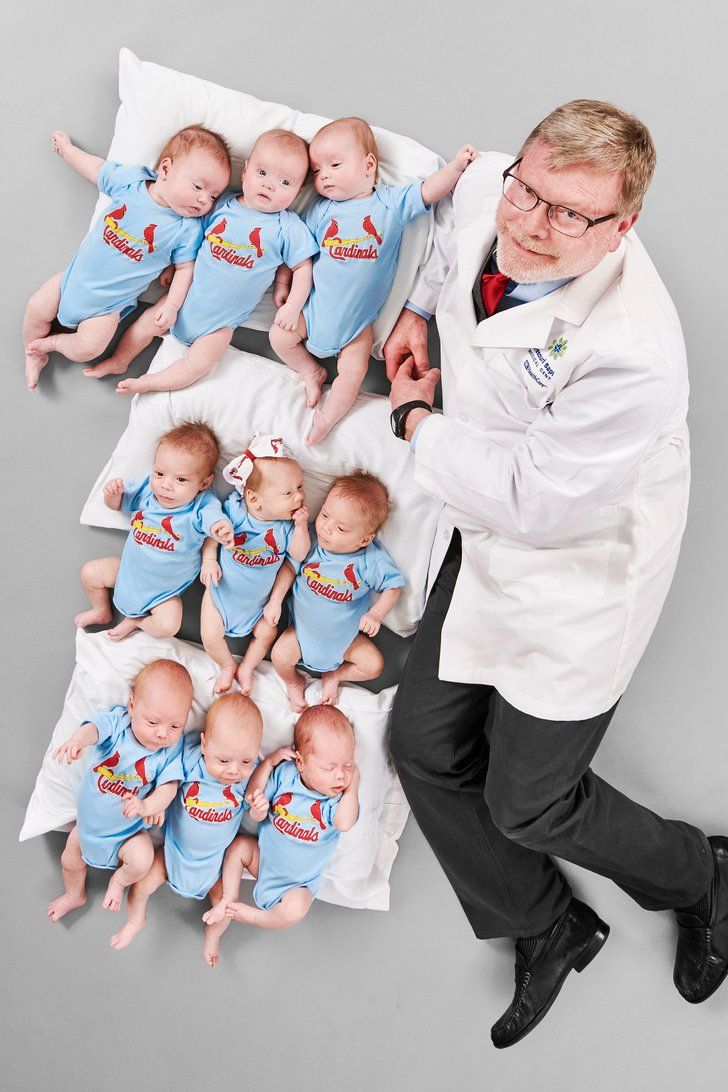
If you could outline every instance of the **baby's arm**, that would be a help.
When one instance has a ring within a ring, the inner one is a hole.
[[[423,203],[427,205],[431,205],[453,190],[459,178],[469,164],[479,156],[479,152],[471,145],[465,145],[458,152],[452,161],[440,170],[423,180],[421,192]]]
[[[194,261],[190,260],[174,266],[174,272],[171,279],[169,291],[163,303],[158,308],[154,316],[154,322],[156,326],[165,331],[175,323],[178,312],[185,300],[193,279]]]
[[[360,621],[359,630],[369,636],[374,636],[379,630],[384,617],[394,608],[400,596],[402,589],[401,587],[383,590],[377,603],[364,614]]]
[[[360,777],[358,767],[355,765],[351,783],[344,792],[334,815],[333,824],[336,829],[342,832],[347,831],[356,823],[359,811],[358,789]]]
[[[99,172],[105,161],[104,159],[85,152],[75,146],[65,132],[59,130],[52,133],[52,149],[71,166],[92,184],[96,185]]]
[[[275,627],[279,621],[283,602],[287,593],[293,585],[296,575],[292,565],[286,559],[278,572],[269,599],[264,608],[263,614],[267,622]]]
[[[200,580],[205,587],[209,588],[211,582],[216,588],[221,578],[221,568],[218,561],[218,542],[213,537],[208,537],[203,544],[202,553],[202,562],[200,576]]]
[[[213,540],[230,549],[234,544],[234,530],[232,524],[229,519],[224,518],[217,521],[210,527],[209,534]]]
[[[120,478],[110,479],[104,486],[103,491],[103,497],[105,505],[112,510],[116,511],[120,511],[124,492],[124,481]]]
[[[288,547],[288,554],[295,562],[303,562],[311,548],[311,542],[309,528],[310,513],[306,506],[302,505],[293,515],[295,528]]]
[[[311,291],[313,262],[311,258],[308,258],[293,268],[290,288],[284,303],[279,307],[273,323],[285,330],[296,330],[300,313]]]
[[[245,793],[245,799],[251,806],[251,811],[254,803],[259,804],[254,798],[260,793],[264,791],[273,769],[281,762],[296,759],[295,751],[289,747],[281,747],[262,760],[256,767],[248,781]]]
[[[73,734],[66,742],[56,749],[52,756],[53,760],[61,764],[64,758],[69,765],[80,757],[84,748],[97,742],[99,737],[98,729],[93,723],[87,722],[78,729]]]
[[[283,264],[278,267],[275,275],[273,287],[273,302],[277,309],[283,306],[288,298],[290,292],[292,280],[292,271],[287,265]]]
[[[143,799],[137,796],[127,797],[122,804],[123,815],[127,818],[140,817],[148,819],[151,825],[161,826],[164,821],[166,809],[171,803],[177,793],[178,781],[171,781],[154,789],[150,794]]]

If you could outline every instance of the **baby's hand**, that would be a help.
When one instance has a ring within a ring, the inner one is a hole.
[[[69,765],[80,757],[85,746],[77,739],[70,738],[53,753],[52,757],[54,761],[61,763],[65,760]]]
[[[281,309],[286,302],[290,293],[291,282],[289,278],[279,278],[277,277],[274,282],[272,295],[274,304],[277,309]]]
[[[223,519],[217,521],[210,529],[209,535],[215,539],[226,548],[232,548],[234,544],[234,528],[228,519]]]
[[[175,271],[175,265],[170,263],[162,272],[159,277],[159,282],[161,286],[167,288],[171,285]]]
[[[173,303],[165,302],[157,311],[154,317],[154,324],[161,330],[167,330],[173,325],[176,320],[178,309]]]
[[[111,500],[113,498],[121,495],[124,491],[124,480],[118,477],[107,481],[103,488],[103,494],[105,501]]]
[[[218,901],[214,907],[207,911],[202,916],[203,922],[207,925],[213,925],[225,920],[227,903],[224,898]]]
[[[147,825],[161,827],[165,820],[166,811],[162,811],[146,817],[146,821]]]
[[[368,636],[372,637],[378,633],[381,626],[381,618],[372,611],[368,611],[362,617],[359,624],[359,630]]]
[[[131,378],[120,381],[115,389],[115,393],[120,394],[131,395],[144,392],[144,377],[138,378]]]
[[[300,314],[300,310],[292,305],[286,303],[278,309],[273,324],[287,331],[293,331],[297,327]]]
[[[461,174],[474,159],[478,158],[480,154],[472,145],[464,145],[457,153],[451,162],[451,166],[455,167]]]
[[[294,749],[290,747],[281,747],[266,757],[273,767],[284,761],[293,760],[296,758],[296,753]]]
[[[129,819],[137,817],[146,817],[144,801],[137,796],[129,796],[124,799],[122,803],[122,813],[125,818]],[[151,823],[151,816],[149,820]]]
[[[293,520],[296,527],[303,525],[303,526],[307,526],[310,520],[310,513],[308,509],[305,505],[303,505],[293,513]]]
[[[230,919],[244,921],[245,919],[241,917],[239,908],[241,904],[234,902],[226,903],[225,910],[225,916]]]
[[[63,131],[58,130],[53,132],[52,137],[52,150],[64,158],[67,152],[73,145],[68,135]]]
[[[206,588],[209,588],[211,583],[217,587],[221,578],[221,568],[216,558],[210,559],[203,559],[200,575],[200,580]]]
[[[250,806],[250,816],[256,822],[260,822],[264,820],[269,810],[269,802],[262,790],[256,789],[249,798],[246,794],[246,800]]]
[[[264,607],[263,611],[263,615],[268,624],[275,627],[280,619],[282,607],[280,602],[269,600]]]

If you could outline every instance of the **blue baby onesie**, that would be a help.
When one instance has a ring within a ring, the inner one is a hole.
[[[140,485],[125,483],[121,510],[132,513],[131,530],[123,551],[113,598],[114,604],[121,613],[130,618],[141,617],[163,602],[182,593],[200,572],[202,547],[211,527],[223,517],[222,507],[218,498],[209,489],[199,493],[186,505],[172,509],[163,507],[155,497],[148,476]]]
[[[336,554],[326,551],[312,534],[312,547],[294,583],[290,607],[303,664],[312,670],[322,672],[334,670],[342,663],[345,652],[359,632],[359,622],[370,606],[371,593],[404,586],[404,579],[384,547],[376,540],[355,553]]]
[[[237,491],[230,495],[223,505],[223,512],[233,524],[235,535],[233,550],[220,548],[219,559],[222,575],[219,586],[209,585],[212,597],[222,617],[226,634],[230,636],[245,636],[250,633],[261,615],[270,595],[277,574],[286,557],[295,526],[293,520],[260,521],[249,514],[243,499]],[[296,571],[300,566],[290,559]]]
[[[228,326],[234,328],[244,323],[273,281],[277,268],[283,263],[292,268],[318,252],[316,241],[297,214],[288,210],[272,213],[261,213],[246,207],[235,194],[226,194],[204,222],[204,240],[195,262],[193,282],[172,330],[177,339],[188,345],[201,336]]]
[[[396,272],[398,255],[404,226],[410,220],[427,212],[421,194],[422,182],[418,180],[403,187],[378,186],[369,197],[338,202],[320,197],[304,215],[305,222],[316,237],[321,250],[314,261],[313,288],[303,311],[307,329],[307,349],[318,357],[334,356],[375,320],[390,293]]]
[[[238,832],[243,811],[250,806],[243,799],[247,781],[225,784],[209,776],[201,751],[200,736],[194,732],[184,738],[183,748],[176,764],[180,790],[167,811],[165,830],[164,853],[168,884],[179,894],[188,898],[201,899],[205,897],[220,875],[225,851]]]
[[[259,828],[260,859],[258,880],[253,892],[254,901],[260,909],[269,909],[276,905],[287,891],[299,887],[308,887],[316,895],[322,873],[337,845],[340,833],[333,825],[333,818],[343,794],[327,798],[304,785],[293,761],[284,761],[274,768],[264,791],[270,802],[270,812]]]
[[[120,310],[122,318],[133,310],[141,293],[171,263],[182,263],[194,260],[203,236],[201,218],[183,217],[156,202],[149,194],[147,184],[156,180],[156,174],[144,166],[127,166],[108,161],[100,169],[97,182],[99,191],[112,197],[112,205],[92,227],[63,275],[58,320],[64,326],[75,329],[82,320]]]
[[[94,723],[99,733],[98,743],[88,748],[89,761],[80,784],[77,801],[77,829],[83,858],[91,867],[114,868],[119,864],[118,852],[123,843],[146,827],[146,822],[142,817],[125,818],[122,812],[123,800],[133,794],[144,798],[156,787],[178,779],[179,772],[176,760],[182,748],[182,736],[170,747],[151,751],[141,745],[132,732],[130,714],[126,706],[117,706],[95,715],[82,723]]]

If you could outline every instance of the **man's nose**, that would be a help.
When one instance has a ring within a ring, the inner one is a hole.
[[[532,210],[525,212],[521,212],[521,217],[520,219],[523,230],[533,237],[537,237],[544,238],[551,232],[551,226],[547,214],[548,210],[548,206],[540,202]]]

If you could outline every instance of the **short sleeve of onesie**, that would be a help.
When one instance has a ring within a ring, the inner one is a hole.
[[[171,255],[171,263],[180,264],[194,260],[198,252],[204,237],[201,219],[189,217],[184,219],[180,229],[180,238]]]
[[[154,181],[156,177],[154,173],[144,166],[134,165],[130,166],[107,160],[100,169],[97,178],[97,186],[100,192],[105,194],[112,198],[131,185],[143,180]]]
[[[390,589],[403,587],[405,583],[403,576],[386,550],[376,539],[366,548],[366,581],[372,590],[380,592]]]
[[[141,502],[141,498],[143,493],[148,487],[150,479],[148,477],[140,483],[136,482],[124,482],[124,490],[121,501],[121,511],[130,512],[138,508]]]
[[[292,268],[318,252],[319,248],[314,236],[301,218],[293,212],[285,210],[281,213],[281,248],[283,259],[286,265]]]
[[[378,187],[377,192],[384,205],[390,209],[400,220],[403,225],[426,212],[427,208],[422,199],[422,180],[416,180],[403,187],[396,187],[384,186]]]
[[[124,729],[125,725],[123,718],[128,711],[125,706],[115,706],[108,710],[96,713],[82,722],[82,726],[87,723],[91,723],[96,727],[98,734],[97,744],[103,744],[109,741],[114,741]]]
[[[196,522],[199,530],[209,535],[211,527],[221,519],[225,518],[222,505],[216,495],[210,491],[206,491],[202,497],[196,513]]]

